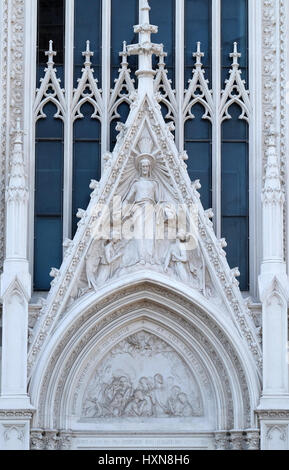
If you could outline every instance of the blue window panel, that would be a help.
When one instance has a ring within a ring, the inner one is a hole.
[[[81,76],[81,70],[83,66],[84,59],[82,53],[86,48],[86,41],[89,40],[91,49],[94,53],[94,55],[91,59],[92,65],[94,69],[96,78],[100,81],[101,53],[102,22],[101,5],[101,0],[75,0],[75,31],[74,46],[75,80]]]
[[[47,117],[44,119],[38,119],[36,127],[36,139],[43,139],[48,138],[63,139],[63,123],[61,119],[55,119],[54,116],[57,113],[57,109],[55,105],[51,103],[48,103],[43,110]]]
[[[64,53],[65,13],[65,4],[64,0],[38,0],[38,36],[37,41],[38,51],[37,64],[46,64],[47,60],[45,53],[48,49],[49,41],[53,39],[54,50],[57,50],[57,56],[53,59],[57,65],[62,65],[64,62]]]
[[[63,162],[63,146],[62,142],[52,141],[43,141],[39,142],[36,142],[36,174],[35,189],[36,193],[35,204],[35,213],[38,215],[52,215],[61,214],[62,208],[62,187],[63,181],[62,174],[63,170],[62,166]]]
[[[187,80],[192,77],[192,70],[195,62],[192,54],[196,51],[197,46],[197,42],[201,41],[201,49],[205,54],[203,61],[204,66],[206,70],[206,74],[207,78],[211,79],[211,30],[212,0],[185,0],[185,80],[187,85]]]
[[[249,178],[248,171],[248,145],[245,143],[222,143],[222,214],[228,216],[248,216],[249,200],[249,193],[248,182]]]
[[[91,191],[89,187],[90,181],[93,179],[99,180],[101,168],[101,149],[100,144],[101,130],[101,126],[98,120],[90,118],[94,111],[91,104],[87,103],[80,108],[84,118],[77,120],[74,125],[74,157],[73,176],[72,227],[73,235],[77,228],[77,222],[79,221],[76,217],[76,213],[79,208],[86,209],[89,203]]]
[[[34,289],[38,291],[46,291],[50,289],[51,279],[49,275],[51,267],[60,268],[62,257],[62,221],[61,217],[35,217],[35,232],[34,255],[35,259],[34,266]]]
[[[92,105],[86,102],[81,108],[81,112],[84,117],[76,120],[74,127],[74,140],[86,138],[87,139],[99,140],[101,137],[101,128],[98,120],[90,117],[94,114],[94,109]]]
[[[164,44],[164,51],[168,54],[165,60],[169,78],[174,80],[175,49],[175,0],[158,0],[157,5],[153,5],[150,16],[151,24],[159,26],[159,31],[157,34],[153,34],[152,37],[153,42],[160,43]],[[153,67],[155,68],[159,60],[156,56],[153,56]]]
[[[226,238],[228,245],[226,249],[228,262],[231,268],[239,267],[241,275],[238,279],[240,283],[240,287],[243,292],[249,290],[249,239],[248,235],[249,231],[249,222],[248,217],[222,217],[222,235]]]
[[[212,167],[211,148],[211,144],[208,142],[186,142],[186,149],[190,159],[186,162],[188,166],[188,172],[190,177],[192,181],[197,179],[201,179],[200,180],[202,187],[200,191],[202,203],[205,209],[212,207]]]
[[[221,5],[222,42],[222,75],[223,82],[228,76],[228,72],[232,64],[232,60],[229,55],[233,50],[233,43],[237,41],[239,51],[243,55],[239,60],[240,65],[243,74],[243,78],[248,82],[248,75],[247,71],[248,65],[248,0],[222,0]]]
[[[205,113],[204,107],[197,103],[192,109],[192,113],[195,117],[194,119],[190,119],[186,121],[185,128],[185,140],[192,140],[201,139],[211,141],[211,123],[206,119],[201,119]]]
[[[226,141],[232,141],[236,140],[241,141],[248,141],[248,137],[249,129],[248,123],[244,120],[240,120],[239,118],[242,113],[241,108],[237,104],[233,104],[229,109],[229,113],[233,119],[224,120],[222,127],[222,139]]]
[[[100,180],[100,146],[98,142],[75,142],[74,147],[74,156],[75,154],[74,163],[73,194],[73,234],[75,233],[79,219],[76,218],[76,213],[79,208],[86,209],[90,200],[91,189],[89,187],[90,181],[93,179]]]
[[[189,159],[187,162],[189,175],[192,180],[199,179],[202,185],[202,187],[200,191],[202,204],[206,209],[212,206],[212,151],[211,136],[212,130],[211,123],[207,120],[202,118],[205,112],[204,107],[197,103],[192,109],[192,114],[196,117],[193,119],[187,120],[185,124],[185,148],[188,153]]]
[[[62,248],[62,210],[63,188],[63,122],[59,119],[55,119],[56,108],[51,102],[45,106],[44,111],[48,118],[38,120],[36,127],[36,147],[35,170],[35,240],[34,263],[34,284],[36,290],[49,290],[51,280],[49,277],[50,268],[53,266],[57,267],[61,264]]]
[[[111,54],[112,76],[112,86],[114,86],[114,79],[118,77],[118,71],[121,61],[119,54],[123,48],[123,41],[125,41],[129,44],[138,43],[138,35],[133,32],[133,25],[139,24],[139,4],[138,0],[124,0],[120,2],[120,0],[111,0]],[[131,71],[136,72],[138,65],[138,61],[137,56],[132,56],[128,58]]]
[[[110,129],[111,147],[111,151],[112,151],[116,143],[116,138],[119,133],[116,129],[117,123],[120,122],[125,123],[128,117],[130,110],[130,109],[127,103],[123,103],[118,107],[117,111],[120,116],[121,117],[116,120],[116,119],[111,122]]]

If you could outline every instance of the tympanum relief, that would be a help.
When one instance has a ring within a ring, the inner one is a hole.
[[[203,415],[202,398],[197,384],[188,367],[177,353],[165,342],[147,332],[139,332],[127,338],[117,345],[113,349],[96,370],[85,391],[82,409],[82,419],[138,418],[151,419],[158,418],[190,418]]]

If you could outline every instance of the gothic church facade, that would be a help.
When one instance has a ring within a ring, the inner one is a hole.
[[[289,450],[288,259],[288,79],[289,71],[288,38],[289,6],[285,0],[68,0],[0,0],[0,89],[1,175],[0,216],[1,312],[0,449],[25,450],[150,449]]]

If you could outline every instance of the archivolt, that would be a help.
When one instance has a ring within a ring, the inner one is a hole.
[[[231,331],[214,318],[212,312],[206,311],[190,299],[170,288],[147,281],[128,287],[123,287],[101,299],[95,293],[94,298],[87,299],[87,304],[73,308],[64,316],[43,350],[32,376],[30,384],[30,392],[34,405],[38,411],[34,418],[34,426],[49,429],[65,429],[69,426],[65,419],[73,401],[73,390],[80,375],[87,365],[89,355],[98,348],[100,358],[107,354],[108,346],[105,342],[115,334],[115,343],[131,334],[132,330],[141,328],[141,322],[145,323],[144,329],[150,328],[158,331],[158,336],[169,343],[168,335],[164,336],[162,332],[167,332],[174,340],[170,345],[181,354],[178,342],[194,352],[214,388],[217,411],[217,429],[245,429],[254,425],[254,410],[260,386],[257,371],[254,370],[245,344],[236,333],[232,336]],[[190,360],[184,357],[188,365]]]

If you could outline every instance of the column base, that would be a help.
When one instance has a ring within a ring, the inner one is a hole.
[[[259,417],[261,430],[261,450],[289,450],[289,409],[270,409],[263,410],[259,409],[257,413]]]
[[[27,409],[0,409],[0,450],[30,450],[30,424],[33,414],[33,408]]]

